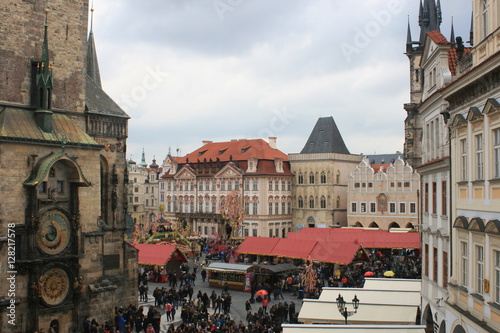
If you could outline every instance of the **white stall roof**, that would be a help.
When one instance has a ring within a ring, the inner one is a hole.
[[[384,290],[378,290],[362,288],[336,288],[324,287],[319,298],[320,300],[331,301],[335,302],[340,293],[346,302],[349,302],[354,298],[355,294],[360,301],[360,303],[373,303],[399,305],[408,305],[419,306],[421,302],[421,295],[419,291]]]
[[[328,333],[332,332],[367,333],[425,333],[425,326],[417,325],[336,325],[316,324],[312,325],[308,324],[282,324],[283,333]]]
[[[221,271],[225,271],[230,272],[230,271],[237,272],[246,272],[249,268],[254,266],[255,265],[247,264],[234,264],[219,262],[212,262],[207,268],[207,270]]]
[[[418,306],[408,305],[398,305],[367,303],[360,299],[359,307],[356,314],[348,319],[350,323],[357,324],[373,324],[388,325],[392,324],[399,325],[408,325],[415,324],[418,310]],[[312,300],[306,299],[303,303],[298,317],[299,321],[306,323],[344,323],[344,317],[340,314],[336,301]],[[345,299],[348,311],[354,310],[350,299]]]
[[[397,290],[416,291],[421,292],[421,279],[406,279],[384,278],[371,278],[367,277],[365,280],[364,289],[391,290]]]

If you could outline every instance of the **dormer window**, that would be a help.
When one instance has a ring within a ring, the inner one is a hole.
[[[221,155],[228,149],[226,148],[219,150],[219,155]]]

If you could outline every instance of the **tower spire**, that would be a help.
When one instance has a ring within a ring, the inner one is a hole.
[[[456,44],[455,46],[455,35],[454,31],[453,16],[451,18],[451,28],[450,41],[452,44],[452,48],[455,48]]]
[[[407,53],[411,53],[413,50],[413,44],[412,39],[410,26],[410,22],[409,15],[408,16],[408,22],[407,33],[406,50]]]
[[[94,40],[93,27],[93,17],[94,9],[92,5],[91,12],[91,21],[87,47],[87,60],[86,58],[87,66],[87,74],[94,82],[99,88],[102,88],[99,66],[98,62],[96,49]]]
[[[471,23],[470,30],[469,39],[468,43],[472,46],[474,45],[474,37],[473,39],[474,35],[473,24],[474,16],[472,11],[471,14]]]

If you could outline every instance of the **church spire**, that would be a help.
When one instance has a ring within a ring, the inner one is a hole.
[[[420,28],[421,28],[419,40],[422,46],[424,42],[427,34],[427,33],[433,31],[440,31],[440,25],[442,21],[442,17],[440,0],[437,0],[436,4],[435,0],[424,0],[424,3],[421,2],[420,6],[419,21]]]
[[[413,45],[410,26],[410,20],[408,15],[408,21],[407,34],[406,47],[406,51],[407,53],[411,53],[413,50]]]
[[[453,17],[452,15],[451,22],[451,28],[450,41],[452,44],[452,48],[455,48],[456,44],[455,43],[455,35],[454,30]]]
[[[87,67],[86,73],[95,83],[99,88],[102,88],[100,73],[98,62],[96,49],[94,40],[93,27],[93,18],[94,8],[91,8],[91,23],[87,47],[87,57],[86,61]]]
[[[471,23],[470,30],[469,39],[468,43],[472,46],[474,45],[474,32],[473,28],[474,18],[473,12],[471,12]]]
[[[52,122],[51,101],[53,84],[52,71],[51,73],[52,67],[49,63],[48,31],[48,15],[49,9],[45,7],[44,35],[44,39],[42,45],[42,57],[41,61],[37,63],[37,70],[35,86],[36,92],[36,98],[35,102],[36,106],[35,117],[35,121],[42,131],[49,133],[52,132]]]
[[[145,157],[145,152],[143,147],[141,162],[138,165],[142,167],[147,167],[147,165]]]

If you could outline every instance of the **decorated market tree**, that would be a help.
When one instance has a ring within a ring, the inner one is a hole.
[[[221,200],[219,210],[223,218],[227,221],[226,226],[226,233],[228,238],[231,238],[232,233],[238,231],[242,224],[244,217],[244,212],[245,212],[243,199],[240,192],[238,190],[234,190],[226,196],[224,200]]]
[[[302,283],[305,292],[313,292],[315,289],[317,281],[317,274],[315,269],[314,268],[312,260],[308,260],[308,262],[305,266],[302,276],[301,285]]]

